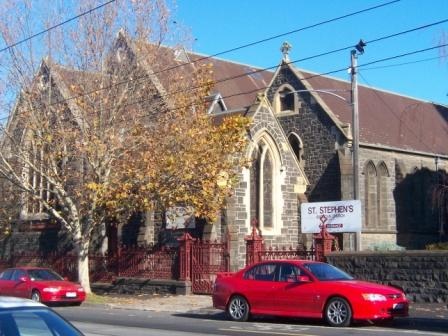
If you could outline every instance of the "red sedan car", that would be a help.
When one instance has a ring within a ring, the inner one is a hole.
[[[218,275],[214,285],[213,298],[213,304],[215,308],[225,310],[230,318],[235,321],[247,321],[251,314],[287,316],[291,317],[324,318],[329,325],[339,327],[349,326],[353,320],[369,320],[390,319],[396,316],[407,316],[409,304],[403,291],[393,287],[357,280],[339,269],[326,263],[303,260],[278,260],[276,261],[267,261],[252,265],[236,273],[223,273]]]
[[[4,270],[0,275],[0,295],[30,298],[35,301],[46,303],[70,303],[74,305],[80,305],[85,299],[85,292],[82,286],[66,280],[52,270],[46,268],[26,267],[18,267]]]

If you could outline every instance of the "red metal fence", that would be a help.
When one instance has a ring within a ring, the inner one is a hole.
[[[116,277],[137,277],[153,279],[179,279],[178,248],[122,248],[114,255],[89,254],[89,269],[91,282],[110,282]],[[0,260],[0,269],[21,265],[45,267],[50,267],[60,274],[72,280],[76,280],[78,276],[77,256],[72,253],[63,254],[59,253],[22,253],[13,255],[7,259]]]
[[[179,241],[179,248],[121,248],[113,255],[89,254],[89,260],[90,282],[110,282],[117,277],[133,277],[149,279],[170,279],[191,281],[193,293],[211,293],[216,274],[220,272],[228,272],[230,267],[229,254],[230,256],[229,237],[223,242],[194,240],[187,232]],[[323,228],[320,234],[314,236],[314,247],[308,250],[302,246],[286,248],[280,248],[266,247],[262,236],[258,234],[255,224],[251,234],[246,237],[246,265],[250,265],[259,261],[277,259],[301,259],[322,260],[327,252],[331,251],[334,238]],[[0,259],[0,270],[17,265],[24,265],[50,267],[62,275],[72,280],[77,280],[77,256],[70,253],[66,254],[54,253],[45,254],[29,253],[14,254],[8,259]]]
[[[328,233],[323,225],[319,234],[314,234],[312,248],[306,249],[303,245],[299,245],[296,247],[268,247],[265,245],[263,237],[258,233],[256,220],[253,220],[252,231],[250,235],[246,236],[246,266],[251,265],[257,262],[265,260],[284,259],[295,259],[316,260],[321,261],[325,260],[325,255],[335,249],[335,237]]]
[[[217,273],[222,272],[228,272],[230,267],[229,258],[229,239],[227,238],[225,242],[213,241],[203,241],[192,238],[189,234],[185,234],[181,239],[180,258],[180,279],[186,281],[191,281],[192,292],[196,294],[208,294],[212,293],[212,289]]]

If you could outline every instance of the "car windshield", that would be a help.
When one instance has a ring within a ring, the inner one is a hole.
[[[80,332],[58,315],[51,310],[38,308],[28,309],[19,308],[0,312],[0,335],[12,335],[23,336],[27,335],[52,336],[83,336]]]
[[[57,280],[55,281],[60,281],[64,280],[60,275],[48,269],[30,269],[32,270],[28,270],[29,275],[32,281],[33,280],[41,281],[43,280],[48,281],[52,281]]]
[[[353,280],[354,278],[341,270],[331,265],[323,263],[310,263],[303,266],[321,281],[344,280]]]

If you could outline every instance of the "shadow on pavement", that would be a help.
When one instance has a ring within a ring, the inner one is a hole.
[[[422,332],[439,332],[448,333],[448,319],[434,318],[428,318],[408,317],[406,318],[397,318],[393,320],[369,322],[356,322],[351,326],[355,329],[358,327],[372,327],[372,329],[378,327],[405,330],[414,330]],[[324,321],[317,319],[305,319],[289,318],[265,316],[251,318],[250,322],[259,322],[283,324],[298,324],[318,326],[327,326]],[[219,311],[211,311],[207,312],[176,313],[172,315],[175,316],[196,319],[222,321],[230,321],[225,312]]]
[[[409,317],[407,318],[398,318],[392,321],[379,324],[380,325],[392,328],[404,330],[417,330],[423,332],[441,332],[448,333],[448,319],[434,318],[427,318]]]

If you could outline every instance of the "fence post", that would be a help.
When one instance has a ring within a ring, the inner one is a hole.
[[[120,266],[122,251],[122,247],[121,245],[117,247],[116,251],[114,251],[114,253],[113,257],[115,258],[116,272],[116,276],[119,277],[120,275]]]
[[[261,261],[261,257],[260,253],[263,249],[263,240],[262,236],[258,234],[257,229],[257,220],[253,218],[252,223],[252,233],[245,237],[246,243],[246,266],[251,265],[260,261]]]
[[[178,239],[180,243],[179,268],[180,266],[180,280],[187,281],[191,281],[191,247],[194,240],[188,232],[185,232],[182,237]]]
[[[326,254],[327,254],[332,251],[333,242],[336,238],[327,231],[326,226],[323,222],[320,226],[321,230],[319,234],[314,234],[315,246],[316,260],[319,261],[324,261],[325,259]]]
[[[228,227],[227,230],[225,237],[225,268],[226,272],[229,272],[230,270],[230,238],[231,240],[229,229],[228,231]]]

